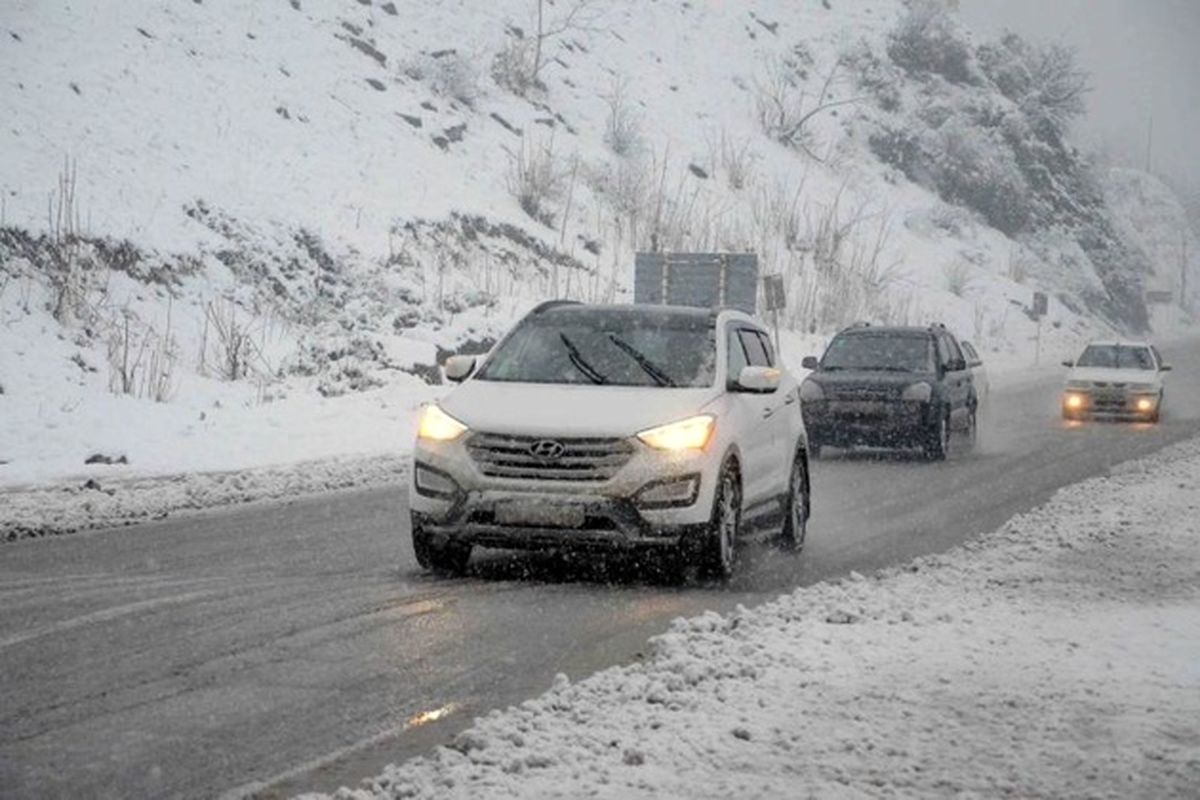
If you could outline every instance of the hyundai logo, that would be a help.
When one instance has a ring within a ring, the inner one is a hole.
[[[529,447],[529,452],[536,457],[546,460],[555,460],[564,455],[566,449],[564,445],[560,442],[553,440],[543,439],[532,443]]]

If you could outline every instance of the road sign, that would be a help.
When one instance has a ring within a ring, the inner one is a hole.
[[[756,254],[716,253],[643,253],[636,253],[634,284],[634,302],[639,303],[692,306],[704,308],[731,307],[753,314],[756,310],[758,286],[758,263]]]
[[[1034,292],[1032,300],[1032,314],[1039,319],[1045,316],[1048,311],[1048,299],[1046,294],[1042,292]]]
[[[782,275],[776,274],[772,274],[763,276],[763,282],[765,309],[771,311],[783,310],[786,306],[786,295],[784,289],[783,279]]]

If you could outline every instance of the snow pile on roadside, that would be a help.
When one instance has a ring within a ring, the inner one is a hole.
[[[229,472],[192,473],[162,476],[108,480],[93,477],[79,483],[20,491],[0,491],[0,542],[139,523],[185,512],[255,501],[274,500],[348,488],[359,489],[401,482],[407,470],[407,458],[400,455],[379,455],[369,457],[332,459]]]
[[[487,716],[432,755],[392,767],[357,790],[341,789],[338,798],[603,796],[633,797],[1018,795],[1063,797],[1196,796],[1200,793],[1200,466],[1200,441],[1191,441],[1062,491],[1047,505],[1014,519],[1000,531],[950,552],[880,573],[811,586],[757,609],[680,621],[655,641],[648,662],[605,671],[572,686],[563,678],[541,698]]]

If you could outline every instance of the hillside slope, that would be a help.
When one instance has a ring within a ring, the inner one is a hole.
[[[817,337],[858,318],[914,323],[942,320],[998,358],[1025,359],[1035,326],[1028,311],[1034,289],[1052,295],[1044,346],[1070,350],[1081,337],[1140,321],[1140,261],[1104,262],[1069,210],[1036,227],[1008,226],[972,197],[951,191],[929,170],[902,168],[877,146],[881,130],[919,131],[918,153],[939,153],[938,124],[977,125],[974,107],[994,107],[1021,121],[1022,108],[982,66],[961,82],[899,63],[894,42],[912,13],[898,0],[548,3],[536,76],[534,3],[529,0],[402,2],[334,0],[73,4],[17,0],[0,11],[0,98],[10,114],[0,132],[0,386],[1,484],[73,474],[90,450],[160,452],[204,422],[204,445],[227,453],[223,438],[272,418],[277,430],[227,467],[393,447],[407,438],[408,411],[427,395],[438,357],[461,347],[483,348],[532,302],[553,295],[600,302],[627,299],[634,251],[641,249],[756,251],[764,271],[783,273],[789,296],[784,326]],[[348,392],[367,431],[372,407],[387,407],[380,438],[342,437],[339,422]],[[135,419],[141,408],[160,422],[151,441],[133,425],[107,426],[104,419]],[[288,428],[320,428],[320,446],[297,449]],[[1062,176],[1081,180],[1081,163],[1064,144]],[[176,463],[212,469],[212,452]],[[213,424],[216,407],[245,421]],[[969,35],[954,29],[950,38],[970,49]],[[931,117],[921,110],[940,104],[952,112]],[[1110,228],[1110,207],[1092,214]]]

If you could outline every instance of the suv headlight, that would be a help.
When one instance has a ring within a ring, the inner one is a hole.
[[[819,383],[813,380],[807,379],[800,385],[799,394],[801,401],[818,401],[824,399],[824,392]]]
[[[910,385],[905,388],[901,394],[901,399],[905,401],[920,402],[930,402],[932,395],[932,388],[930,384],[925,382],[919,382]]]
[[[703,449],[709,442],[715,427],[715,416],[703,414],[636,433],[638,439],[652,448],[664,450],[676,450]]]
[[[468,430],[467,426],[451,416],[435,404],[426,405],[422,412],[418,426],[418,439],[440,442],[455,440]]]

